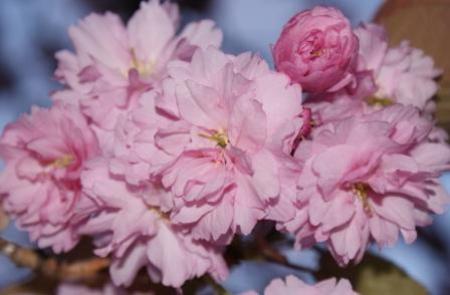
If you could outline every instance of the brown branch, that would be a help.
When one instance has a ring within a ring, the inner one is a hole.
[[[100,282],[104,282],[108,280],[108,275],[103,271],[110,266],[110,259],[106,258],[89,258],[69,263],[63,260],[59,260],[53,257],[47,258],[41,257],[37,252],[32,249],[26,248],[4,239],[0,237],[0,253],[4,254],[12,260],[18,266],[29,268],[35,272],[55,281],[66,281],[90,283]],[[248,245],[250,252],[257,254],[262,258],[269,262],[275,263],[302,272],[307,272],[315,275],[317,271],[311,268],[291,263],[285,256],[276,249],[275,250],[265,238],[263,234],[255,238],[254,242]],[[228,294],[226,290],[220,285],[215,282],[212,278],[207,277],[202,281],[212,286],[218,294]],[[241,259],[248,259],[245,254]],[[240,251],[245,252],[243,248],[239,247]]]
[[[8,225],[9,223],[9,219],[6,213],[5,214],[3,207],[2,209],[2,205],[0,202],[0,230],[1,230],[5,229]]]
[[[100,272],[106,269],[110,264],[110,260],[107,258],[92,258],[72,263],[69,263],[52,258],[44,259],[32,249],[25,248],[12,242],[6,240],[0,237],[0,252],[7,256],[18,266],[29,268],[34,271],[42,274],[51,279],[69,281],[94,281],[102,277]]]

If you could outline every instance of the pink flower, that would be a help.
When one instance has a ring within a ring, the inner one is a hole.
[[[221,249],[209,244],[194,241],[189,233],[182,228],[172,224],[167,206],[163,204],[171,197],[161,187],[150,183],[133,186],[127,184],[123,177],[108,172],[108,162],[104,159],[100,158],[90,162],[82,174],[83,189],[96,205],[96,212],[81,229],[83,233],[92,236],[97,246],[95,253],[103,257],[110,255],[113,259],[110,269],[111,278],[116,286],[124,285],[129,286],[141,268],[145,268],[152,281],[161,283],[166,286],[181,287],[185,281],[209,273],[218,280],[223,280],[227,275],[227,267],[220,253]]]
[[[264,295],[292,294],[313,295],[357,295],[357,293],[352,290],[352,287],[349,281],[345,279],[342,279],[337,282],[335,278],[328,279],[317,283],[314,285],[309,285],[305,283],[293,275],[289,275],[283,280],[279,278],[272,280],[270,284],[265,288]],[[253,294],[258,294],[255,292],[248,292],[244,294],[250,295]]]
[[[403,41],[398,47],[388,48],[386,33],[383,28],[374,24],[365,24],[354,30],[360,41],[360,58],[358,62],[358,69],[363,70],[372,70],[378,90],[375,94],[376,98],[389,100],[407,105],[413,105],[422,110],[426,109],[431,98],[436,94],[438,86],[434,80],[443,72],[436,68],[431,57],[425,55],[422,50],[411,47],[407,41]]]
[[[302,141],[294,156],[304,167],[298,181],[299,190],[296,205],[298,210],[294,219],[280,226],[296,234],[298,247],[306,247],[318,242],[325,242],[338,262],[343,265],[352,260],[360,261],[369,242],[373,241],[380,246],[394,246],[400,233],[408,244],[416,239],[416,226],[427,226],[431,221],[430,213],[442,213],[445,205],[449,200],[445,191],[439,184],[439,175],[450,167],[450,149],[447,144],[427,141],[433,124],[421,117],[415,108],[399,105],[395,105],[372,113],[356,115],[348,118],[331,122],[313,130],[311,140]]]
[[[68,251],[76,244],[79,238],[77,228],[81,220],[75,209],[82,203],[82,198],[80,179],[80,172],[85,162],[98,154],[97,140],[87,124],[86,120],[76,107],[56,105],[49,110],[34,107],[30,115],[25,115],[16,122],[7,126],[0,140],[0,155],[5,162],[6,166],[0,177],[0,192],[6,212],[14,217],[19,227],[29,232],[32,241],[37,241],[39,247],[43,248],[51,246],[55,252]]]
[[[290,156],[293,141],[301,126],[301,92],[298,85],[291,85],[288,77],[268,70],[267,64],[257,57],[247,54],[229,56],[213,48],[196,51],[191,62],[174,62],[169,65],[170,76],[163,94],[155,103],[158,108],[173,118],[173,123],[161,127],[154,137],[156,146],[174,159],[158,173],[164,187],[173,193],[175,208],[171,215],[173,222],[191,227],[194,238],[227,243],[236,232],[247,234],[252,230],[257,221],[266,216],[266,208],[272,206],[277,207],[268,218],[285,219],[294,213],[291,207],[283,208],[287,199],[295,190],[295,166]]]
[[[286,73],[294,81],[302,85],[304,90],[310,92],[334,92],[348,85],[354,81],[353,73],[355,69],[358,49],[358,39],[353,33],[349,22],[341,12],[335,8],[318,6],[312,9],[304,11],[294,16],[284,27],[280,37],[273,48],[273,56],[277,70]]]
[[[81,105],[83,112],[104,128],[110,129],[114,128],[118,114],[132,107],[135,100],[139,93],[158,86],[160,82],[166,75],[166,64],[172,60],[189,60],[197,47],[205,47],[211,45],[220,46],[222,35],[211,20],[189,23],[179,35],[175,35],[179,20],[177,6],[168,3],[160,4],[160,0],[153,0],[146,2],[141,2],[141,7],[131,18],[126,27],[117,15],[109,13],[103,15],[91,14],[77,25],[70,28],[69,33],[75,47],[75,54],[65,50],[57,53],[59,64],[55,74],[59,81],[66,85],[66,89],[56,92],[53,96],[53,100],[61,100]]]

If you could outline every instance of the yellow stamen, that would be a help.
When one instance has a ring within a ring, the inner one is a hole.
[[[226,148],[227,145],[229,141],[227,136],[225,132],[222,130],[216,132],[211,135],[203,134],[199,134],[200,136],[216,142],[217,145],[222,148]]]
[[[75,157],[74,156],[70,154],[66,154],[59,158],[58,158],[49,165],[55,168],[66,168],[72,164],[75,159]]]
[[[156,214],[161,220],[168,221],[169,219],[169,214],[164,212],[160,211],[160,209],[156,207],[149,207],[149,209],[151,212]]]
[[[368,192],[372,189],[367,184],[361,183],[357,183],[353,185],[352,189],[357,198],[361,201],[363,205],[363,209],[368,213],[371,213],[371,209],[368,198]]]
[[[140,75],[146,77],[151,75],[154,69],[154,63],[152,62],[143,62],[139,61],[135,53],[134,49],[131,49],[132,67],[133,68],[134,68],[138,71]]]
[[[395,103],[390,99],[388,98],[382,98],[373,96],[367,99],[367,103],[371,106],[380,106],[384,107],[389,106]]]
[[[310,55],[313,57],[319,57],[323,54],[323,50],[314,50],[310,52]]]

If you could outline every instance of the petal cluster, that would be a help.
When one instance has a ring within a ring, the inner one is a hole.
[[[144,267],[152,280],[168,286],[180,287],[185,281],[202,275],[207,272],[219,280],[223,280],[227,273],[227,268],[220,254],[220,248],[194,241],[191,235],[173,225],[168,213],[160,203],[167,195],[157,187],[151,184],[132,186],[128,185],[123,178],[108,171],[108,166],[103,158],[89,162],[82,176],[82,182],[85,192],[97,205],[97,213],[79,230],[85,234],[93,235],[96,239],[97,248],[95,254],[102,256],[112,255],[114,259],[110,269],[111,277],[115,284],[129,286],[140,269]]]
[[[293,294],[316,295],[356,295],[357,293],[352,290],[352,287],[349,281],[345,279],[342,279],[338,281],[334,278],[328,279],[317,283],[313,285],[310,285],[305,283],[293,275],[290,275],[283,279],[278,278],[271,281],[264,291],[264,295]],[[258,293],[250,291],[243,294],[247,295],[252,295]]]
[[[175,206],[172,219],[178,223],[193,226],[193,233],[195,238],[228,242],[235,232],[249,234],[256,222],[265,216],[267,206],[277,205],[283,193],[283,173],[288,173],[287,168],[292,161],[288,156],[290,143],[301,124],[299,116],[301,112],[300,89],[297,85],[290,85],[287,76],[269,71],[267,65],[258,57],[247,54],[236,56],[229,56],[213,48],[209,48],[205,51],[199,50],[195,53],[191,63],[180,62],[169,65],[170,83],[175,86],[175,92],[166,90],[156,103],[164,111],[173,115],[173,123],[157,131],[155,144],[165,153],[172,156],[173,160],[157,174],[161,179],[163,186],[173,194]]]
[[[74,53],[64,50],[57,53],[58,67],[55,74],[58,80],[67,87],[63,90],[57,92],[52,96],[53,100],[80,104],[83,112],[103,128],[113,129],[120,114],[132,108],[135,101],[143,91],[156,87],[166,75],[166,64],[173,60],[189,60],[197,47],[220,46],[222,39],[222,34],[211,20],[205,20],[188,24],[180,34],[176,34],[179,22],[178,7],[167,2],[161,4],[159,0],[152,0],[147,2],[141,2],[140,8],[131,18],[125,26],[119,16],[108,12],[102,15],[98,14],[91,14],[69,29],[69,34],[73,42],[75,49]]]
[[[400,233],[408,244],[417,239],[416,226],[425,226],[431,222],[430,213],[442,213],[449,199],[439,182],[438,175],[449,168],[450,156],[450,149],[447,145],[428,141],[428,136],[432,129],[432,123],[422,117],[415,108],[396,105],[369,113],[357,115],[325,124],[313,130],[312,139],[303,141],[294,155],[304,166],[298,181],[297,217],[285,224],[285,228],[295,233],[298,247],[303,248],[317,242],[325,242],[339,263],[346,264],[352,260],[360,261],[370,241],[374,241],[381,246],[391,246],[395,244]]]
[[[29,232],[31,240],[36,241],[40,247],[52,247],[55,252],[68,251],[76,244],[79,238],[78,227],[86,217],[75,209],[83,203],[83,194],[80,181],[80,174],[85,162],[99,154],[99,147],[94,133],[89,129],[86,119],[75,107],[57,105],[50,110],[42,109],[37,107],[33,108],[31,114],[22,116],[18,121],[7,126],[0,140],[0,155],[5,162],[5,170],[0,176],[0,195],[3,199],[3,204],[5,211],[14,217],[19,227]]]
[[[389,48],[386,34],[383,28],[374,24],[363,24],[354,31],[359,40],[358,62],[354,73],[355,87],[347,87],[331,92],[312,93],[304,106],[311,111],[307,115],[309,123],[295,148],[294,157],[301,168],[297,183],[297,198],[292,203],[296,210],[296,215],[292,220],[278,223],[278,228],[295,234],[297,248],[305,248],[321,242],[326,244],[340,265],[345,265],[352,261],[360,262],[369,244],[375,243],[379,246],[394,246],[401,235],[408,244],[417,238],[416,227],[431,224],[431,214],[442,214],[449,201],[448,193],[439,184],[439,176],[450,168],[450,150],[445,132],[434,125],[434,103],[432,99],[437,90],[435,79],[441,72],[434,67],[433,60],[418,49],[410,47],[408,42],[403,42],[397,47]]]
[[[404,41],[395,47],[389,48],[386,33],[382,27],[375,24],[364,24],[355,29],[355,33],[358,37],[360,41],[360,46],[358,66],[359,70],[372,70],[377,90],[374,95],[374,101],[391,101],[407,105],[412,105],[417,107],[422,110],[429,110],[433,107],[431,99],[436,93],[438,88],[436,81],[433,80],[442,74],[442,70],[436,68],[432,58],[424,54],[422,50],[411,47],[408,41]]]

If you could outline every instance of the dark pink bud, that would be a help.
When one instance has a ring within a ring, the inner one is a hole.
[[[286,74],[295,82],[300,83],[304,90],[312,93],[323,92],[334,92],[354,81],[354,72],[358,51],[358,39],[352,31],[349,21],[340,11],[334,8],[318,6],[310,10],[304,11],[296,15],[285,25],[281,34],[273,49],[273,56],[277,70]]]

